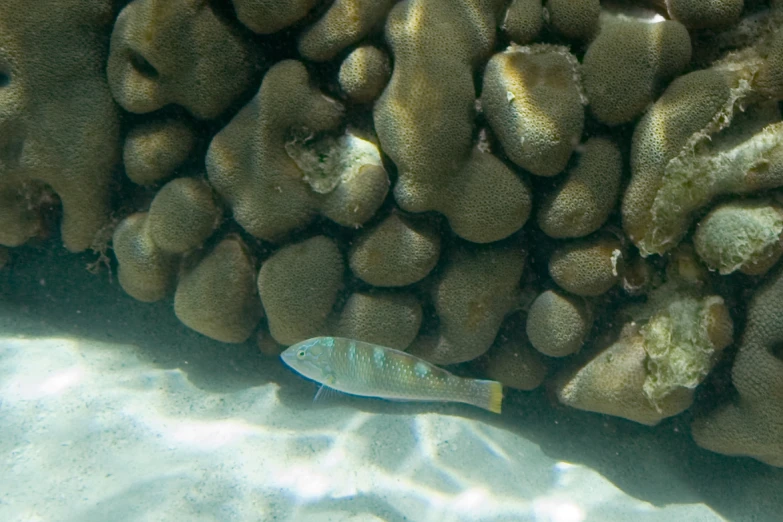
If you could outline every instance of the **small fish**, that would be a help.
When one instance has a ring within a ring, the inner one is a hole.
[[[354,395],[399,400],[460,402],[477,406],[496,413],[501,413],[502,384],[496,381],[465,378],[460,377],[407,353],[375,344],[337,337],[315,337],[290,346],[281,355],[283,362],[302,375],[332,389]]]

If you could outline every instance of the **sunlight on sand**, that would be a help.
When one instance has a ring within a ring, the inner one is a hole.
[[[0,521],[31,520],[95,521],[112,519],[121,505],[126,520],[268,520],[311,520],[345,520],[357,514],[390,513],[388,520],[444,521],[475,520],[527,520],[551,522],[583,522],[593,512],[602,520],[626,520],[656,508],[627,496],[593,470],[547,458],[536,445],[511,432],[472,419],[429,413],[411,415],[366,413],[347,407],[281,403],[276,383],[224,395],[196,388],[180,369],[160,369],[138,359],[132,347],[73,340],[8,338],[0,340],[1,449],[11,473],[1,480]]]

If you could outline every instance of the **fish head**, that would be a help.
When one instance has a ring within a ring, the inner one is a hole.
[[[316,337],[292,345],[282,352],[281,357],[285,364],[305,377],[320,383],[329,385],[334,383],[334,377],[331,365],[332,354],[334,347],[334,339],[330,337]]]

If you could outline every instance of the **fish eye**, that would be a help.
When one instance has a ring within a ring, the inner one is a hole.
[[[306,354],[305,350],[302,349],[298,351],[296,355],[298,359],[304,359],[304,358]]]

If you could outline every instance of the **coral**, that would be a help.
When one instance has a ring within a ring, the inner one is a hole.
[[[222,213],[214,202],[211,189],[203,180],[192,178],[178,178],[166,184],[156,195],[150,205],[149,211],[128,216],[117,226],[112,239],[113,248],[118,262],[118,278],[123,289],[131,296],[141,301],[150,302],[162,299],[170,292],[175,281],[181,254],[201,246],[217,226]]]
[[[231,24],[224,15],[215,11],[211,3],[200,0],[134,0],[120,12],[113,30],[107,72],[112,95],[123,108],[134,113],[149,113],[170,104],[180,105],[197,118],[210,119],[219,116],[244,92],[250,87],[257,76],[258,58],[256,49],[238,24]]]
[[[697,252],[702,260],[711,268],[725,275],[739,270],[747,274],[756,275],[763,274],[777,262],[783,252],[781,245],[781,236],[783,232],[783,208],[763,200],[743,200],[716,206],[698,225],[693,240]]]
[[[679,154],[666,162],[662,172],[652,166],[647,171],[646,156],[653,152],[645,149],[655,137],[649,136],[644,118],[635,132],[632,159],[636,167],[624,201],[624,227],[643,253],[661,253],[676,245],[685,234],[690,225],[693,213],[707,204],[716,196],[724,194],[743,194],[783,185],[783,123],[769,124],[760,129],[754,113],[749,112],[743,116],[744,126],[736,122],[693,152]],[[665,104],[668,91],[648,114],[656,115],[659,102]],[[671,114],[678,109],[686,112],[686,107],[678,107],[676,102],[668,105]],[[690,95],[685,103],[690,107],[696,100]],[[643,201],[649,210],[638,208]],[[648,221],[641,223],[639,217],[647,217]],[[658,179],[644,179],[657,174]],[[659,122],[668,126],[669,122]]]
[[[414,341],[422,322],[422,311],[421,304],[415,296],[405,293],[354,293],[347,300],[341,311],[333,329],[334,335],[404,350]]]
[[[515,324],[513,329],[504,327],[508,334],[501,334],[496,342],[484,356],[478,360],[478,365],[486,377],[501,382],[504,386],[522,390],[533,390],[542,384],[547,374],[547,366],[543,358],[525,339],[519,324]]]
[[[108,38],[114,13],[113,2],[106,0],[44,0],[34,4],[20,0],[5,0],[0,5],[0,204],[0,243],[13,247],[47,231],[43,215],[51,205],[53,192],[62,205],[61,236],[66,249],[76,252],[90,247],[98,231],[109,221],[111,173],[119,159],[119,119],[104,74]]]
[[[274,33],[291,25],[303,18],[317,4],[319,0],[232,0],[238,19],[247,27],[256,33],[265,34]]]
[[[376,27],[381,26],[389,11],[397,0],[335,0],[326,12],[315,24],[304,31],[299,38],[298,50],[304,58],[315,61],[325,61],[333,58],[344,49],[366,37]]]
[[[350,100],[359,103],[368,103],[378,98],[388,82],[391,72],[389,59],[385,52],[376,47],[367,45],[359,47],[352,51],[341,64],[338,77],[340,87]]]
[[[583,81],[592,114],[603,123],[613,125],[629,122],[644,111],[647,106],[655,99],[658,89],[685,68],[691,59],[691,43],[687,30],[680,22],[670,21],[656,23],[608,14],[603,14],[601,20],[600,32],[590,45],[583,59]]]
[[[4,175],[0,180],[0,245],[12,247],[22,245],[32,238],[46,236],[47,229],[44,214],[46,209],[43,202],[54,197],[51,190],[39,182],[24,181],[12,174],[0,171]]]
[[[569,39],[580,40],[589,40],[599,30],[599,16],[601,12],[599,0],[583,0],[576,2],[572,0],[547,0],[546,9],[549,15],[549,23],[556,31]]]
[[[584,124],[584,100],[579,82],[578,61],[565,47],[539,44],[525,47],[513,45],[503,52],[495,55],[488,62],[484,74],[481,102],[490,125],[499,139],[506,153],[516,164],[537,175],[550,176],[557,174],[564,169],[574,149],[580,140]]]
[[[761,59],[758,73],[753,79],[754,87],[758,92],[767,97],[775,100],[779,100],[783,99],[783,29],[778,29],[771,37],[761,42],[758,51]],[[780,18],[783,22],[783,10],[781,10]]]
[[[766,284],[755,292],[750,302],[742,340],[732,368],[732,382],[738,395],[735,399],[724,403],[716,409],[697,419],[692,426],[692,433],[697,444],[709,450],[729,455],[749,456],[771,465],[783,467],[783,362],[780,357],[780,346],[783,341],[783,322],[780,315],[783,304],[783,266],[779,266]]]
[[[386,26],[386,37],[394,56],[394,69],[388,85],[374,107],[374,120],[381,146],[398,167],[398,178],[394,190],[395,200],[402,209],[411,212],[438,211],[447,217],[456,234],[471,241],[490,242],[504,238],[521,228],[530,212],[530,195],[528,186],[500,160],[474,146],[472,134],[476,95],[472,77],[481,61],[489,54],[494,44],[496,18],[502,2],[494,0],[408,0],[399,3],[390,11]]]
[[[733,324],[721,297],[714,295],[700,296],[694,289],[674,279],[655,290],[645,305],[632,312],[636,319],[625,324],[618,339],[597,354],[560,374],[557,384],[558,399],[564,404],[580,409],[623,417],[643,424],[654,425],[664,418],[678,414],[689,407],[693,399],[693,389],[701,383],[713,366],[720,351],[731,343]]]
[[[177,178],[168,183],[157,193],[150,206],[148,213],[148,229],[151,239],[163,250],[170,253],[181,254],[198,247],[210,236],[219,223],[222,213],[216,204],[210,187],[205,181],[195,178]]]
[[[622,174],[622,158],[618,147],[612,140],[600,137],[591,137],[576,151],[579,155],[577,164],[568,171],[566,178],[551,192],[545,195],[537,214],[537,221],[542,231],[551,237],[559,238],[570,237],[581,237],[589,234],[601,227],[615,207],[619,197]]]
[[[560,402],[568,406],[588,411],[622,417],[643,424],[654,425],[664,418],[676,415],[687,409],[692,404],[692,390],[685,388],[676,389],[654,406],[641,390],[648,375],[646,367],[647,353],[644,348],[644,340],[632,327],[621,334],[618,340],[576,371],[562,376],[557,383],[557,396]]]
[[[477,243],[489,243],[503,239],[518,231],[526,222],[530,214],[532,206],[532,195],[529,186],[524,182],[493,154],[483,152],[478,145],[473,150],[462,170],[454,176],[447,188],[443,191],[440,209],[448,218],[453,231],[462,238]]]
[[[143,185],[155,184],[171,176],[190,156],[195,146],[195,133],[189,125],[178,119],[162,119],[140,124],[132,128],[125,139],[123,151],[123,159],[126,175],[135,183]]]
[[[358,226],[371,217],[383,201],[388,190],[389,182],[377,149],[373,144],[351,133],[346,133],[339,136],[323,135],[324,131],[336,131],[341,124],[342,108],[310,85],[307,71],[300,62],[287,60],[278,63],[268,71],[256,96],[213,139],[207,152],[206,165],[210,182],[232,210],[234,219],[249,233],[259,238],[273,241],[280,240],[291,231],[307,224],[319,213],[345,226]]]
[[[423,336],[416,340],[409,351],[436,364],[451,364],[471,360],[485,353],[491,346],[504,318],[515,306],[519,298],[518,284],[523,271],[525,257],[520,249],[509,246],[491,246],[472,249],[454,247],[445,255],[446,262],[431,290],[431,297],[439,322],[439,329],[436,335]]]
[[[547,290],[539,295],[532,303],[528,312],[526,324],[527,335],[533,347],[540,352],[551,357],[562,357],[573,354],[580,349],[592,325],[591,315],[582,301],[551,290]]]
[[[718,29],[729,26],[738,20],[744,6],[744,0],[667,0],[665,5],[668,13],[672,20],[677,20],[690,29]]]
[[[783,135],[779,109],[775,103],[783,92],[780,75],[769,67],[783,60],[783,31],[774,23],[767,32],[762,31],[753,45],[724,57],[708,69],[687,74],[674,81],[639,122],[634,132],[631,156],[632,177],[624,197],[622,209],[624,229],[643,254],[662,253],[676,245],[689,228],[692,214],[718,195],[750,193],[783,185]]]
[[[184,270],[178,281],[174,298],[174,311],[178,319],[187,326],[204,335],[222,342],[231,343],[241,343],[248,339],[261,318],[262,312],[256,286],[256,272],[253,259],[243,241],[238,237],[230,237],[223,239],[202,259],[189,270]]]
[[[111,239],[122,289],[142,302],[173,298],[173,312],[185,326],[219,342],[255,344],[266,356],[312,336],[337,335],[392,347],[527,391],[544,384],[563,404],[651,425],[687,409],[698,396],[693,435],[703,447],[783,466],[780,298],[783,287],[783,198],[783,0],[670,0],[601,3],[597,0],[60,0],[0,1],[0,264],[7,262],[7,247],[30,243],[38,250],[59,222],[68,250],[93,249],[100,258],[87,267],[111,266],[107,255]],[[733,397],[716,374],[707,393],[694,393],[722,356],[733,369]],[[727,350],[734,328],[728,305],[747,328],[739,350]],[[759,285],[748,310],[745,297]],[[537,225],[525,226],[535,208]]]
[[[560,287],[568,292],[581,296],[596,296],[604,294],[620,280],[623,270],[622,245],[616,237],[606,234],[569,243],[555,251],[550,258],[548,267],[550,276]]]
[[[715,119],[733,108],[737,91],[746,83],[744,78],[731,76],[714,69],[707,69],[686,74],[673,82],[659,99],[648,111],[637,125],[634,132],[631,154],[632,177],[622,200],[623,229],[644,255],[663,252],[675,244],[674,238],[658,238],[656,219],[670,219],[667,215],[655,216],[653,210],[664,182],[668,165],[686,148],[691,138],[709,128]],[[676,209],[669,205],[664,211],[666,215]],[[681,229],[676,231],[678,236],[682,233]]]
[[[163,251],[153,240],[149,231],[148,213],[136,213],[125,218],[114,231],[112,242],[113,250],[118,262],[118,277],[120,284],[125,292],[139,301],[152,302],[165,298],[173,287],[179,256]]]
[[[523,45],[531,42],[537,37],[543,26],[544,21],[542,4],[541,0],[513,0],[509,6],[503,18],[501,28],[511,40],[517,44]]]
[[[284,246],[262,264],[258,277],[258,289],[272,336],[279,343],[289,345],[313,337],[326,334],[330,315],[339,291],[342,287],[345,267],[342,255],[334,242],[324,236],[316,236],[301,242]]]
[[[426,277],[435,266],[439,258],[441,241],[437,229],[426,221],[417,220],[395,212],[374,227],[361,233],[354,241],[348,256],[351,270],[357,277],[370,284],[383,287],[405,286],[416,282]]]

